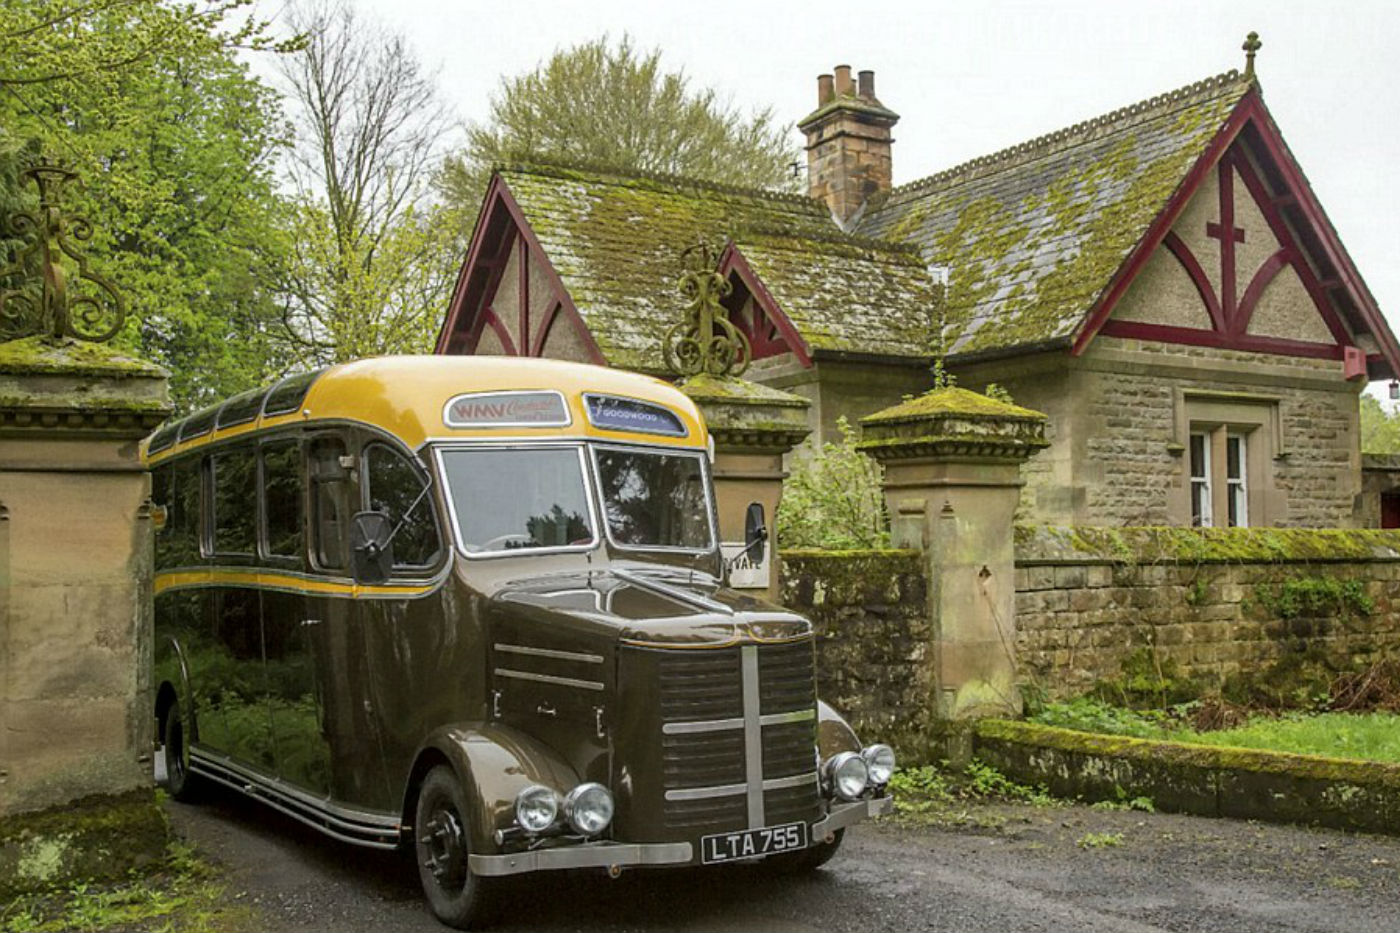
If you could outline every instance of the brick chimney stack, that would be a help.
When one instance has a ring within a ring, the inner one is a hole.
[[[874,71],[860,71],[853,82],[851,66],[839,65],[829,74],[818,76],[818,108],[798,123],[807,139],[809,195],[825,201],[843,227],[853,221],[869,201],[888,192],[892,188],[891,129],[900,117],[883,106],[875,96]]]

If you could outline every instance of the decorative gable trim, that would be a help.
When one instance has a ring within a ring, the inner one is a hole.
[[[1249,90],[1099,298],[1073,342],[1070,353],[1080,355],[1097,334],[1288,355],[1348,360],[1348,375],[1363,375],[1351,362],[1360,354],[1328,291],[1343,291],[1366,330],[1373,334],[1382,352],[1370,359],[1372,379],[1400,373],[1400,347],[1271,118],[1256,87]],[[1213,331],[1110,319],[1121,297],[1160,246],[1173,255],[1193,282],[1213,325]],[[1294,269],[1334,340],[1332,344],[1250,335],[1247,330],[1258,303],[1269,283],[1285,268]],[[1188,246],[1171,231],[1173,226],[1212,168],[1219,173],[1223,205],[1229,205],[1209,234],[1221,241],[1221,291],[1219,295]],[[1237,171],[1281,247],[1260,265],[1241,294],[1236,294],[1234,259],[1233,186]],[[1243,136],[1273,164],[1287,194],[1272,195],[1252,162],[1235,145]],[[1312,232],[1309,244],[1301,243],[1282,213],[1283,204],[1296,207]],[[1321,282],[1306,256],[1308,245],[1338,271],[1335,280]]]
[[[804,368],[810,368],[812,364],[810,349],[788,316],[781,308],[767,287],[751,266],[734,241],[730,240],[726,245],[719,259],[718,272],[727,278],[732,275],[737,276],[750,292],[756,305],[773,325],[795,357]],[[754,334],[745,334],[752,340]]]
[[[550,331],[564,321],[574,328],[593,363],[606,366],[607,362],[559,276],[507,186],[498,174],[490,182],[467,255],[433,351],[437,354],[473,354],[487,326],[492,329],[509,355],[541,356]],[[517,309],[496,309],[492,304],[513,247],[519,245],[517,270],[519,303]],[[536,320],[530,317],[530,267],[544,271],[553,298],[544,314]],[[513,311],[519,315],[515,332],[520,339],[518,346],[500,315]]]

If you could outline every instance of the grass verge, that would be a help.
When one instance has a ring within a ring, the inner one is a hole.
[[[1400,763],[1400,715],[1387,712],[1354,713],[1340,712],[1291,712],[1275,715],[1261,713],[1249,716],[1243,723],[1224,729],[1198,729],[1187,726],[1197,704],[1185,704],[1165,710],[1133,710],[1112,706],[1089,697],[1066,702],[1049,704],[1030,719],[1036,723],[1089,732],[1221,747],[1248,748],[1347,759]]]
[[[0,933],[47,933],[51,931],[78,931],[82,933],[104,933],[108,931],[127,931],[199,933],[258,929],[259,919],[251,907],[233,901],[215,868],[184,843],[173,840],[162,860],[119,881],[101,884],[79,884],[72,887],[22,896],[0,908]]]

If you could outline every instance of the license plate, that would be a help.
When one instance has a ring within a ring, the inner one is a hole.
[[[735,861],[806,848],[808,844],[808,825],[804,822],[793,823],[738,832],[709,835],[701,838],[702,863],[707,864]]]

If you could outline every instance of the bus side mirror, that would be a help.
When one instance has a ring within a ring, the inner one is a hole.
[[[352,571],[357,584],[381,584],[389,579],[393,564],[393,557],[391,540],[394,528],[388,514],[376,511],[366,511],[355,514],[352,521],[351,536]]]
[[[753,502],[747,507],[745,523],[745,544],[744,553],[748,554],[750,561],[754,564],[762,564],[766,557],[766,542],[768,535],[766,524],[764,509],[761,503]]]

